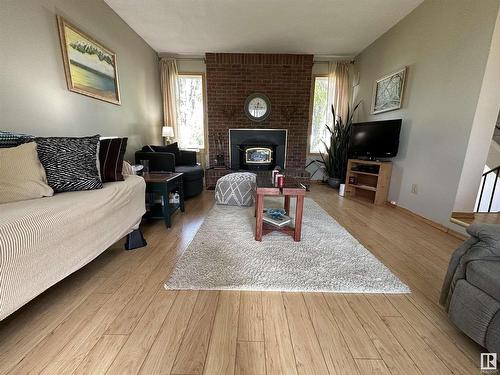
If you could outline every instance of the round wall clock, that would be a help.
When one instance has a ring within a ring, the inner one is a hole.
[[[249,95],[245,101],[244,110],[247,116],[250,120],[258,122],[263,121],[268,118],[271,112],[271,104],[269,99],[266,95],[259,93],[256,93]]]

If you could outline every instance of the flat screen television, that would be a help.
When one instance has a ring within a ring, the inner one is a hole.
[[[395,119],[393,120],[388,120],[368,122],[358,123],[353,124],[349,148],[349,154],[351,158],[364,158],[368,159],[387,158],[395,157],[397,155],[399,146],[399,139],[402,121],[401,119]]]

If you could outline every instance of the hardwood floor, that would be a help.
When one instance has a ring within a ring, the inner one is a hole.
[[[177,259],[186,248],[213,203],[213,192],[206,192],[186,203],[186,213],[174,215],[172,228],[167,231],[161,221],[145,224],[144,229],[148,244],[147,248],[128,252],[122,250],[122,244],[116,244],[90,264],[61,282],[0,323],[0,374],[194,374],[313,374],[478,374],[480,347],[452,326],[437,301],[449,257],[460,241],[454,237],[415,219],[408,214],[388,206],[376,206],[338,197],[329,187],[314,185],[308,196],[314,199],[413,290],[409,295],[384,295],[216,291],[167,291],[162,287]]]

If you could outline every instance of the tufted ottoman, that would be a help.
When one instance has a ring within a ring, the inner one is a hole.
[[[226,175],[218,179],[215,190],[215,199],[217,204],[240,206],[251,206],[254,202],[256,186],[256,174],[245,172],[238,172]]]

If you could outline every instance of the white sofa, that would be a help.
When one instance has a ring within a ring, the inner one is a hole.
[[[143,178],[135,175],[124,175],[125,181],[104,183],[104,189],[56,194],[52,197],[9,203],[0,205],[0,321],[47,289],[94,259],[114,243],[139,227],[142,216],[145,212],[145,183]]]

